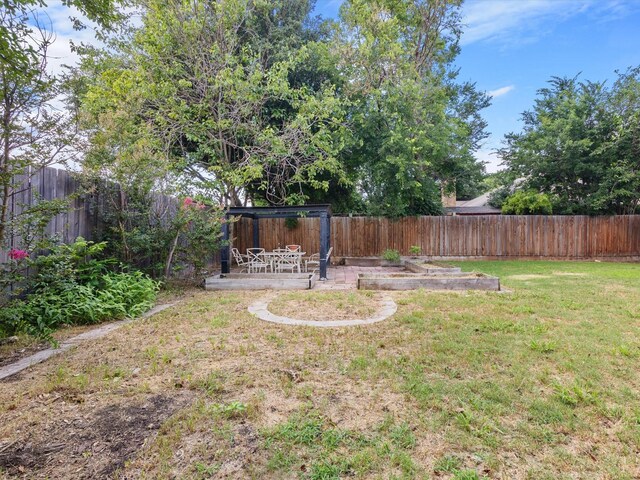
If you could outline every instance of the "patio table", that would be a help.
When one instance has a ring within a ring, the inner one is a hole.
[[[265,259],[265,260],[271,264],[271,270],[274,271],[278,261],[284,257],[291,258],[296,258],[296,261],[300,266],[302,262],[302,257],[306,255],[306,252],[290,251],[265,251],[262,255]]]

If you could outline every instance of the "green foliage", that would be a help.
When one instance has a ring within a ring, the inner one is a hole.
[[[492,207],[501,209],[508,197],[512,195],[512,191],[511,186],[501,186],[492,191],[489,196],[489,203]]]
[[[291,230],[295,229],[298,225],[298,223],[299,223],[297,218],[286,218],[285,221],[285,227]]]
[[[508,197],[502,206],[502,213],[506,215],[552,215],[552,205],[548,195],[531,191],[520,191]]]
[[[96,206],[96,214],[100,214],[101,220],[100,230],[96,232],[100,238],[107,241],[106,254],[115,258],[120,262],[141,270],[156,278],[164,276],[168,277],[176,272],[189,268],[188,275],[198,276],[210,264],[213,254],[221,247],[221,226],[225,221],[224,212],[220,205],[196,201],[187,196],[181,203],[175,198],[155,192],[152,185],[121,185],[107,184],[97,179],[86,177],[87,185],[93,185],[107,201]]]
[[[147,2],[142,25],[128,43],[118,42],[114,47],[128,59],[125,63],[106,59],[99,68],[98,76],[80,94],[86,127],[91,133],[89,158],[99,165],[130,165],[145,164],[174,173],[190,184],[212,190],[217,201],[238,205],[243,193],[278,204],[298,203],[306,198],[303,187],[326,190],[329,182],[322,175],[329,174],[345,182],[336,153],[342,142],[344,123],[343,99],[338,96],[334,86],[317,78],[300,85],[308,59],[328,54],[328,50],[316,46],[303,23],[310,9],[307,2],[255,2],[226,0],[212,4],[192,5],[154,1]],[[94,68],[93,58],[86,58],[84,70]],[[168,50],[180,52],[180,55],[165,55]]]
[[[49,50],[55,39],[55,33],[49,30],[43,19],[48,15],[42,10],[48,6],[43,0],[8,0],[3,3],[0,12],[0,122],[0,213],[0,245],[5,240],[7,224],[11,223],[9,206],[16,201],[15,195],[29,177],[48,165],[63,164],[75,155],[73,144],[76,133],[74,108],[64,111],[54,104],[60,93],[60,80],[48,71]],[[69,0],[62,2],[65,6],[73,6],[101,27],[110,28],[122,17],[117,11],[113,0]],[[72,26],[77,29],[85,28],[81,21],[74,17]]]
[[[392,249],[387,249],[382,253],[382,258],[387,261],[394,262],[399,262],[401,258],[401,256],[398,250]]]
[[[79,236],[73,244],[61,244],[53,247],[48,254],[39,256],[30,262],[30,266],[35,267],[37,273],[29,280],[33,288],[47,288],[60,286],[70,283],[78,283],[96,286],[100,284],[102,275],[106,273],[109,266],[115,262],[111,259],[98,259],[106,247],[106,242],[94,243]]]
[[[313,411],[295,413],[287,421],[269,429],[264,432],[265,444],[271,455],[268,465],[271,470],[291,471],[299,469],[308,472],[303,478],[331,479],[355,476],[366,478],[372,477],[374,472],[384,471],[391,465],[398,467],[403,474],[403,478],[413,478],[420,470],[411,457],[418,441],[412,429],[406,423],[396,424],[392,418],[388,418],[375,428],[375,432],[363,432],[341,429],[329,424],[325,418]]]
[[[25,38],[31,38],[33,42],[38,40],[33,31],[39,23],[37,7],[46,7],[46,3],[40,0],[11,0],[3,3],[2,20],[0,24],[0,57],[7,68],[15,71],[28,68],[37,48],[34,44],[25,42]],[[106,27],[113,25],[120,17],[115,9],[113,0],[93,0],[89,2],[82,0],[70,0],[62,3],[63,5],[75,7],[92,21]],[[83,24],[75,17],[73,23],[74,28],[79,29],[84,28]]]
[[[602,82],[580,82],[575,78],[551,78],[549,87],[539,90],[533,109],[523,114],[524,130],[518,134],[512,133],[506,136],[506,147],[499,152],[509,169],[512,178],[524,178],[524,188],[548,194],[553,205],[554,212],[562,214],[633,214],[640,201],[640,166],[638,162],[640,129],[640,66],[619,75],[617,81],[609,88]]]
[[[116,182],[137,185],[136,176],[152,184],[156,178],[169,178],[211,193],[209,197],[225,205],[239,205],[248,197],[256,204],[297,204],[305,202],[331,202],[336,212],[353,211],[394,216],[441,213],[440,182],[455,182],[462,197],[477,194],[484,167],[472,157],[487,126],[478,113],[490,100],[470,83],[456,84],[452,62],[457,53],[461,22],[459,0],[446,0],[438,3],[381,0],[372,4],[359,0],[345,2],[338,23],[323,22],[311,16],[314,2],[286,0],[226,0],[210,4],[185,4],[154,1],[145,3],[141,26],[132,26],[131,38],[110,40],[110,51],[85,50],[82,67],[74,73],[74,93],[89,140],[84,168],[118,175]],[[380,22],[380,11],[392,21]]]
[[[487,477],[481,476],[479,476],[477,472],[473,470],[465,469],[466,470],[462,470],[456,471],[453,477],[453,480],[481,480]]]
[[[230,403],[224,404],[217,404],[212,407],[214,412],[216,414],[228,419],[239,418],[246,416],[247,409],[247,405],[241,402],[235,401]]]
[[[106,247],[105,242],[96,244],[80,238],[71,245],[61,245],[53,248],[49,255],[42,255],[29,262],[30,267],[35,269],[37,273],[26,280],[26,295],[22,298],[14,298],[0,313],[0,333],[9,334],[16,332],[23,332],[33,335],[48,338],[55,329],[62,325],[86,324],[137,316],[149,309],[155,301],[159,284],[140,272],[115,272],[106,270],[115,263],[113,259],[97,259]]]
[[[0,264],[0,292],[11,292],[0,294],[0,307],[10,301],[12,297],[19,296],[24,290],[27,268],[30,263],[29,259],[39,251],[49,249],[56,245],[58,239],[54,236],[50,236],[45,233],[46,227],[53,217],[68,210],[69,206],[68,200],[42,200],[38,195],[34,195],[34,201],[32,205],[19,204],[21,212],[17,214],[10,213],[4,226],[7,238],[16,237],[20,239],[20,244],[9,250],[8,245],[2,245],[10,251],[15,250],[23,252],[22,258],[10,258],[8,262]]]
[[[444,181],[457,184],[462,196],[474,196],[484,168],[474,160],[473,153],[484,136],[485,121],[477,113],[490,103],[487,96],[476,91],[474,84],[455,84],[456,71],[450,66],[458,51],[458,39],[461,31],[460,4],[456,1],[429,2],[425,1],[375,1],[354,0],[343,4],[337,42],[342,55],[342,67],[351,77],[353,121],[352,140],[344,160],[349,167],[363,192],[366,214],[396,216],[424,214],[441,214],[440,186]]]
[[[171,231],[174,235],[172,245],[169,251],[165,273],[165,277],[170,275],[171,267],[175,257],[182,262],[182,266],[186,264],[192,266],[196,275],[202,272],[211,258],[212,252],[218,250],[222,244],[222,236],[221,225],[226,221],[223,210],[219,207],[208,206],[204,203],[194,201],[191,197],[186,197],[181,207],[176,214],[171,225]]]
[[[413,256],[417,256],[421,254],[421,247],[417,245],[412,245],[409,250],[409,253]]]
[[[453,455],[446,455],[437,460],[434,466],[434,471],[438,473],[453,473],[459,470],[462,464],[461,459]]]
[[[100,218],[100,228],[96,233],[96,237],[107,242],[105,254],[115,258],[120,262],[141,270],[155,277],[163,276],[169,250],[175,233],[169,216],[175,213],[167,197],[153,191],[153,187],[145,183],[143,177],[133,174],[132,176],[141,182],[134,186],[124,183],[119,186],[104,182],[91,174],[84,178],[86,189],[96,191],[104,201],[94,204],[94,214]],[[152,170],[148,174],[159,173]]]

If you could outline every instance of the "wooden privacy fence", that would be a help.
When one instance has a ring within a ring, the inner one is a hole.
[[[10,199],[9,210],[9,216],[19,215],[41,199],[45,200],[64,199],[70,200],[69,209],[53,218],[46,227],[45,234],[49,236],[56,236],[64,243],[71,243],[80,236],[90,240],[99,240],[104,225],[101,219],[110,206],[106,204],[106,198],[98,194],[80,195],[81,187],[80,183],[73,174],[65,170],[49,167],[45,167],[30,175],[14,175],[14,183],[21,186],[16,188]],[[179,207],[178,201],[174,197],[158,194],[153,197],[151,221],[156,221],[164,224],[174,217]],[[7,262],[9,248],[24,248],[24,240],[8,231],[5,241],[7,248],[0,248],[0,263]]]
[[[10,199],[9,208],[9,215],[18,215],[36,203],[39,199],[48,200],[72,198],[69,210],[53,218],[44,231],[48,235],[58,235],[63,243],[71,243],[79,236],[90,239],[97,222],[96,214],[92,210],[87,199],[72,195],[79,191],[79,184],[68,171],[49,167],[45,167],[32,175],[15,175],[14,183],[21,186],[16,189]],[[5,241],[8,247],[23,248],[23,241],[19,236],[9,234]],[[0,248],[0,263],[7,261],[7,250]]]
[[[640,259],[640,215],[596,217],[582,216],[535,216],[428,216],[393,219],[377,217],[332,217],[331,222],[331,243],[336,257],[355,256],[378,256],[386,249],[395,249],[404,255],[410,254],[410,246],[419,246],[422,255],[437,257],[537,258],[578,259],[583,258]],[[319,251],[319,220],[300,218],[295,227],[287,226],[284,219],[260,219],[260,246],[269,250],[289,244],[300,244],[307,253],[314,253]],[[252,246],[253,225],[251,220],[240,218],[233,226],[234,245],[242,251]]]
[[[386,249],[395,249],[408,256],[411,245],[420,247],[422,255],[434,257],[539,258],[589,258],[640,259],[640,215],[601,217],[573,216],[428,216],[391,219],[376,217],[331,217],[331,243],[336,257],[353,256],[378,256]],[[54,218],[47,228],[47,234],[58,234],[63,242],[71,242],[80,235],[90,240],[96,231],[100,230],[100,211],[104,210],[103,200],[95,196],[88,197],[72,196],[79,191],[79,184],[69,172],[53,168],[45,168],[30,177],[24,177],[24,186],[14,194],[10,207],[15,214],[37,201],[38,196],[44,199],[73,198],[70,210]],[[294,227],[287,226],[285,219],[260,219],[260,245],[268,249],[289,244],[300,244],[307,253],[319,252],[319,218],[300,218]],[[231,236],[235,237],[234,245],[242,251],[252,246],[253,228],[252,219],[240,218],[232,227]],[[154,201],[154,209],[161,213],[157,217],[169,218],[176,212],[177,200],[159,194]],[[21,248],[21,238],[7,238],[8,247]],[[7,250],[0,249],[0,262],[7,261]]]

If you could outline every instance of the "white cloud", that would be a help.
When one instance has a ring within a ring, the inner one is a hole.
[[[509,85],[493,90],[487,92],[487,93],[490,97],[494,98],[502,96],[506,94],[515,89],[515,85]]]
[[[464,4],[463,11],[464,33],[461,41],[462,45],[482,41],[495,41],[505,44],[520,44],[524,42],[531,42],[544,35],[551,25],[580,14],[589,13],[601,19],[605,18],[609,20],[625,14],[630,7],[619,0],[471,0]]]
[[[94,25],[81,13],[73,6],[68,7],[63,5],[61,0],[51,0],[46,7],[35,12],[34,17],[28,22],[33,25],[38,24],[43,29],[53,34],[53,42],[47,49],[47,68],[50,73],[57,75],[63,73],[63,65],[74,65],[78,59],[77,54],[71,50],[71,40],[77,45],[84,43],[96,45],[100,43],[96,40]],[[79,19],[88,27],[81,30],[74,30],[71,18]]]

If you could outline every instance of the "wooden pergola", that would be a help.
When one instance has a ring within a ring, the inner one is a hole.
[[[327,256],[330,246],[330,227],[331,209],[329,204],[320,204],[316,205],[265,207],[230,207],[226,213],[226,218],[233,217],[244,217],[253,219],[253,248],[260,248],[260,218],[320,218],[320,279],[325,281],[327,272]],[[223,274],[230,273],[230,256],[229,231],[229,223],[225,222],[222,227],[223,239],[227,245],[221,249],[221,270]]]

